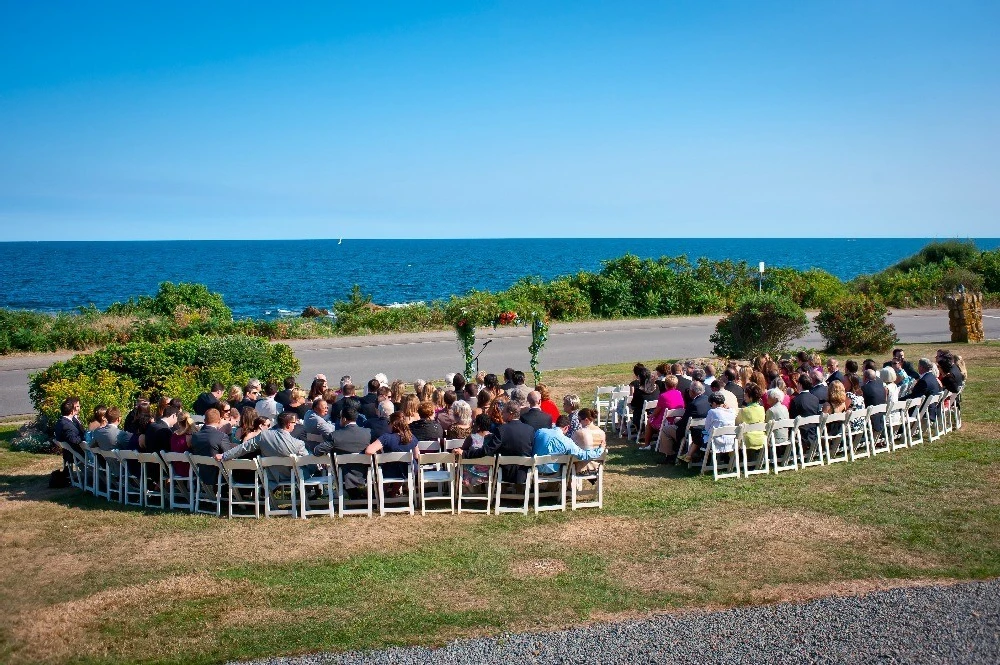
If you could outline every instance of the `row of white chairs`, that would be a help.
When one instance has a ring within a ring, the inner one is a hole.
[[[962,427],[959,393],[943,392],[937,395],[913,398],[893,403],[867,407],[862,415],[863,425],[860,431],[852,431],[850,421],[857,416],[852,412],[825,414],[734,426],[718,427],[713,430],[712,438],[700,461],[690,463],[689,467],[699,468],[702,475],[711,471],[715,480],[725,478],[782,472],[851,461],[916,446],[927,441],[936,441],[949,432]],[[692,429],[704,426],[705,419],[690,419],[682,436],[681,455],[689,452],[692,445]],[[733,437],[736,445],[726,460],[715,441],[716,437]],[[747,435],[753,432],[764,432],[765,446],[756,449],[748,446]],[[668,412],[665,417],[683,415],[683,409]],[[786,433],[782,441],[778,441],[778,431]],[[882,421],[881,429],[874,425],[876,419]]]
[[[213,457],[171,452],[151,453],[85,447],[83,456],[66,443],[54,442],[70,455],[64,464],[72,486],[123,505],[160,509],[178,509],[232,518],[288,515],[292,517],[366,515],[400,512],[414,514],[417,501],[422,515],[429,512],[528,513],[532,498],[535,512],[603,507],[604,456],[586,468],[574,462],[571,456],[502,456],[458,459],[450,452],[421,452],[415,466],[413,453],[341,454],[322,456],[265,457],[219,461]],[[464,468],[473,466],[485,468],[486,478],[481,492],[469,492],[462,480]],[[364,497],[352,498],[345,488],[345,477],[351,466],[365,475]],[[510,465],[527,469],[527,482],[520,485],[503,473]],[[390,475],[385,464],[405,464],[406,474]],[[557,464],[556,473],[542,473],[541,466]],[[202,481],[202,471],[218,480],[214,483]],[[387,494],[387,488],[403,488],[398,496]]]

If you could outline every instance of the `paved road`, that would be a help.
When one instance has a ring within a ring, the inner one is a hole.
[[[711,348],[708,338],[718,319],[717,315],[622,321],[606,321],[552,325],[550,339],[542,355],[542,369],[557,369],[659,358],[665,359],[709,355]],[[381,371],[394,378],[441,378],[446,372],[461,370],[462,360],[454,332],[439,332],[289,341],[303,365],[299,380],[306,385],[316,373],[324,372],[333,383],[345,374],[361,382]],[[27,375],[73,354],[40,354],[13,358],[0,358],[0,416],[30,413],[32,409],[27,390]],[[526,328],[502,328],[495,330],[480,329],[477,350],[488,340],[492,340],[482,353],[481,368],[499,373],[507,366],[529,370],[530,331]],[[891,319],[904,342],[946,342],[949,338],[947,312],[940,310],[906,310],[894,313]],[[984,320],[987,338],[1000,339],[1000,310],[986,310]],[[795,343],[810,347],[822,347],[822,339],[815,332]]]

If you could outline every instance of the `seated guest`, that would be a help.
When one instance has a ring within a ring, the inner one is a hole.
[[[283,407],[288,407],[292,400],[292,393],[296,386],[296,381],[294,376],[287,376],[283,382],[283,390],[275,394],[275,401]]]
[[[964,385],[965,377],[954,363],[954,358],[952,354],[948,352],[944,352],[939,355],[938,362],[938,367],[940,371],[939,380],[943,388],[953,393],[957,393]]]
[[[274,421],[277,415],[284,410],[282,405],[277,402],[275,398],[278,392],[277,385],[273,382],[268,382],[264,387],[264,397],[257,402],[254,408],[260,416]]]
[[[535,429],[520,420],[520,409],[514,402],[507,402],[503,409],[503,424],[498,427],[492,439],[484,442],[483,447],[476,450],[469,450],[467,454],[459,448],[455,452],[457,456],[465,455],[470,458],[476,458],[495,455],[532,456]],[[508,465],[503,468],[504,478],[523,485],[527,479],[528,469],[524,466],[513,465]]]
[[[690,386],[691,378],[683,373],[683,366],[679,363],[673,363],[670,368],[670,373],[677,378],[677,388],[683,395],[687,395],[688,389]]]
[[[813,385],[812,380],[808,374],[803,372],[799,374],[796,385],[798,389],[790,404],[789,413],[791,418],[815,416],[823,413],[819,398],[811,392]],[[799,429],[803,443],[814,444],[817,439],[816,426],[806,426]]]
[[[178,415],[176,423],[171,432],[170,449],[171,452],[187,452],[190,448],[191,439],[196,429],[195,424],[192,418],[188,413],[181,411]]]
[[[506,382],[501,386],[500,386],[502,390],[508,392],[513,389],[514,385],[512,378],[514,372],[513,368],[508,367],[504,371],[503,375]]]
[[[144,428],[151,420],[152,411],[150,402],[146,399],[139,399],[132,410],[126,415],[122,429],[130,433],[136,433],[140,434],[144,433]],[[148,417],[144,419],[143,429],[137,429],[135,422],[136,419],[141,413]]]
[[[458,399],[464,399],[464,391],[467,383],[463,374],[461,373],[456,373],[452,379],[452,387]]]
[[[389,419],[394,412],[393,404],[389,399],[380,401],[377,405],[375,416],[367,419],[367,427],[370,431],[371,442],[373,442],[383,434],[389,432]]]
[[[255,409],[258,400],[260,396],[260,388],[255,386],[251,383],[248,383],[244,389],[244,397],[240,405],[241,414],[245,408],[251,408]]]
[[[443,430],[447,431],[456,422],[453,410],[454,404],[458,401],[456,392],[452,390],[448,390],[443,395],[444,408],[436,412],[435,418],[441,426]],[[471,408],[470,411],[470,420],[469,425],[471,425]],[[467,433],[460,438],[464,438],[469,434]]]
[[[405,393],[405,382],[396,378],[390,385],[391,399],[394,407],[394,411],[402,411],[402,406]]]
[[[116,407],[110,407],[106,413],[107,423],[93,431],[92,443],[101,449],[107,451],[115,449],[130,449],[130,434],[119,429],[120,415],[120,410]]]
[[[88,431],[92,432],[98,428],[107,424],[107,407],[103,405],[97,405],[94,409],[88,424]]]
[[[654,433],[658,436],[661,429],[664,425],[663,421],[665,412],[675,409],[684,409],[684,397],[677,388],[678,381],[676,376],[667,374],[662,381],[663,390],[657,400],[657,405],[649,419],[644,437],[645,445],[649,445]],[[671,417],[666,424],[672,427],[676,418]],[[676,428],[674,428],[673,439],[676,442]]]
[[[472,410],[466,402],[460,400],[454,402],[451,408],[453,424],[445,431],[445,439],[464,439],[472,433]]]
[[[718,393],[723,396],[727,407],[735,413],[740,407],[740,401],[736,394],[723,387],[723,385],[718,379],[710,383],[710,389],[712,393]],[[742,388],[740,394],[744,394]]]
[[[850,413],[849,420],[849,428],[852,436],[863,434],[866,415],[866,407],[860,383],[857,376],[853,374],[844,374],[843,384],[846,392]]]
[[[411,393],[404,396],[401,405],[401,412],[408,425],[420,419],[418,409],[420,402],[419,398],[414,394]]]
[[[920,375],[910,362],[905,359],[905,353],[903,349],[897,348],[892,351],[892,359],[884,365],[888,365],[896,361],[902,370],[915,381],[919,379]]]
[[[190,451],[193,455],[218,457],[232,448],[231,440],[220,430],[221,416],[217,408],[211,407],[205,411],[204,425],[196,432],[191,435],[190,446]],[[217,469],[211,467],[201,466],[198,471],[202,482],[214,485],[217,481]],[[175,468],[175,472],[182,472],[180,468]]]
[[[306,394],[301,388],[293,387],[291,390],[291,395],[287,404],[284,405],[284,411],[294,412],[299,419],[304,419],[310,408],[310,404],[305,400]]]
[[[839,368],[839,363],[835,358],[831,357],[827,359],[825,367],[827,373],[825,379],[828,384],[833,381],[843,381],[843,374]]]
[[[374,401],[362,403],[359,413],[359,417],[362,416],[367,420],[377,417],[378,404],[383,401],[388,401],[392,404],[391,395],[391,391],[390,387],[380,385],[376,390],[374,394],[375,397]]]
[[[223,399],[216,408],[220,411],[222,422],[220,428],[223,432],[233,440],[233,436],[240,423],[240,414],[238,408],[234,405]]]
[[[364,452],[370,455],[380,453],[409,452],[413,454],[415,465],[420,456],[419,441],[412,433],[406,417],[401,413],[393,413],[389,420],[390,426],[390,431],[382,435],[367,446]],[[394,463],[386,463],[383,467],[383,472],[390,477],[404,477],[407,471],[405,462]]]
[[[732,453],[735,446],[735,435],[715,435],[714,430],[720,427],[734,425],[736,414],[725,405],[725,398],[720,392],[713,392],[708,397],[709,410],[706,417],[702,442],[700,442],[706,453],[710,450],[710,446],[714,445],[717,452],[722,453]],[[691,462],[699,459],[698,441],[693,440],[691,450],[680,459],[686,462]]]
[[[540,409],[541,395],[538,391],[530,391],[527,396],[527,410],[521,413],[520,420],[529,425],[535,430],[542,429],[550,429],[553,425],[552,417]]]
[[[740,382],[738,371],[728,367],[724,374],[724,379],[723,388],[734,395],[736,399],[738,408],[745,404],[744,387]]]
[[[159,419],[153,422],[146,428],[145,439],[143,443],[144,451],[149,453],[164,452],[170,452],[170,439],[172,432],[172,428],[176,425],[179,411],[176,407],[168,405],[163,410]]]
[[[492,442],[494,436],[491,432],[492,420],[486,414],[481,414],[475,417],[473,430],[466,438],[461,449],[463,454],[471,458],[483,456],[478,454],[488,441]],[[467,488],[474,488],[486,485],[489,479],[490,465],[477,465],[473,466],[463,465],[462,470],[462,483]]]
[[[243,407],[240,413],[240,420],[236,429],[232,431],[230,436],[231,440],[235,445],[246,441],[249,437],[256,436],[259,432],[259,422],[260,418],[254,409],[250,407]]]
[[[824,379],[824,375],[822,369],[814,369],[809,372],[813,385],[810,392],[818,398],[821,404],[825,403],[827,400],[828,387]]]
[[[920,376],[911,391],[911,397],[925,397],[939,394],[942,388],[934,370],[934,365],[928,358],[921,358],[918,363],[918,369]],[[937,404],[927,411],[932,418],[937,418],[938,412]]]
[[[827,401],[822,407],[823,414],[834,414],[843,413],[849,415],[850,411],[850,405],[847,399],[846,392],[843,384],[839,381],[833,381],[828,386],[828,396]],[[841,435],[843,428],[843,424],[839,422],[829,422],[826,427],[827,433],[832,436],[837,436]]]
[[[784,420],[789,419],[789,413],[787,408],[783,401],[783,397],[787,397],[781,389],[773,388],[767,392],[767,400],[770,405],[765,414],[765,422],[769,422],[773,420]],[[773,430],[775,443],[780,446],[788,443],[788,429],[784,428],[777,428]]]
[[[316,445],[312,454],[319,455],[326,455],[331,453],[352,454],[363,453],[372,442],[371,430],[357,426],[358,413],[353,407],[349,406],[341,410],[341,418],[340,427],[332,433],[329,439]],[[354,486],[363,487],[365,483],[365,474],[363,469],[353,469],[347,473],[352,477]],[[354,471],[361,471],[355,474]]]
[[[478,397],[480,393],[479,386],[474,382],[465,383],[464,391],[462,395],[463,399],[472,407],[474,412],[476,410],[478,402]]]
[[[208,408],[216,406],[222,398],[223,393],[225,389],[222,383],[217,382],[213,383],[209,392],[202,393],[198,396],[193,405],[193,411],[196,415],[203,416]]]
[[[442,441],[444,434],[442,427],[434,418],[435,408],[433,403],[429,401],[425,401],[420,403],[417,409],[419,419],[409,424],[409,429],[413,436],[418,441]]]
[[[587,450],[602,449],[606,448],[606,435],[603,429],[596,425],[597,414],[594,409],[585,408],[579,411],[579,418],[581,426],[570,438],[582,449]],[[576,462],[577,472],[588,473],[597,469],[597,462]],[[676,378],[667,374],[671,378]]]
[[[595,448],[587,450],[580,447],[566,435],[569,427],[569,417],[561,414],[552,428],[542,428],[536,431],[533,438],[533,455],[537,456],[554,455],[570,455],[581,462],[599,458],[604,452],[604,448]],[[559,471],[559,465],[555,463],[538,466],[539,473],[552,474]]]
[[[373,378],[368,382],[365,395],[360,398],[359,413],[363,413],[366,417],[374,416],[379,398],[379,391],[383,388],[380,382],[377,378]],[[384,392],[388,395],[389,391],[387,387]]]
[[[701,419],[706,418],[709,410],[708,396],[705,392],[704,384],[699,381],[692,381],[688,391],[688,402],[683,415],[677,423],[675,434],[678,442],[682,442],[684,436],[687,431],[689,422],[693,419]],[[692,444],[697,450],[697,443],[703,438],[703,426],[691,426],[691,433]],[[671,458],[677,451],[671,447],[672,443],[667,439],[658,445],[658,450]],[[725,399],[723,396],[723,404]]]
[[[312,409],[307,412],[304,422],[305,441],[307,449],[314,449],[318,444],[330,440],[335,430],[335,426],[327,418],[329,410],[329,405],[321,396],[313,401]]]
[[[744,388],[744,393],[747,404],[737,412],[735,421],[736,425],[765,423],[765,411],[761,403],[761,392],[759,387],[756,383],[750,382]],[[748,450],[758,451],[763,448],[766,442],[766,435],[764,431],[757,432],[747,432],[744,438]]]
[[[474,417],[479,415],[485,413],[492,402],[492,398],[489,392],[485,390],[483,390],[477,394],[476,406],[473,410]]]
[[[557,420],[560,414],[557,406],[551,398],[550,392],[548,388],[545,384],[538,384],[535,389],[541,395],[541,400],[538,407],[544,412],[549,415],[554,422]]]
[[[629,384],[631,396],[628,405],[632,413],[632,423],[634,427],[639,428],[645,403],[659,398],[659,392],[649,369],[641,363],[637,363],[633,368],[634,380]],[[553,426],[549,423],[548,427]]]
[[[242,410],[242,403],[244,399],[244,394],[242,388],[237,385],[231,385],[228,391],[226,399],[231,404],[237,405],[237,410],[241,412]]]
[[[570,427],[568,435],[572,437],[576,431],[580,429],[581,425],[578,418],[578,411],[580,407],[580,397],[574,394],[566,394],[563,399],[563,410],[570,418]]]
[[[356,388],[352,383],[348,382],[342,386],[340,399],[330,405],[330,412],[329,417],[332,422],[338,423],[340,419],[340,413],[342,409],[349,405],[353,407],[355,411],[360,412],[361,406],[361,401],[356,395]]]
[[[307,401],[311,402],[319,397],[323,397],[324,393],[327,389],[327,381],[324,376],[321,380],[321,378],[317,377],[312,382],[307,397]]]
[[[296,417],[294,413],[283,413],[278,416],[277,427],[264,429],[256,436],[239,445],[232,448],[220,455],[216,454],[216,459],[223,461],[251,456],[258,453],[263,457],[281,457],[304,456],[309,454],[303,442],[293,437],[291,433],[296,423]],[[271,478],[278,482],[288,482],[291,473],[289,469],[278,467],[273,467],[268,470]],[[308,478],[315,474],[316,466],[307,466],[302,469],[303,477]]]

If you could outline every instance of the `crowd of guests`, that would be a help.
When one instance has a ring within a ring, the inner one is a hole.
[[[244,386],[227,387],[216,382],[189,407],[176,398],[162,397],[155,403],[141,398],[124,418],[118,408],[97,407],[85,428],[79,418],[80,400],[71,396],[62,404],[60,420],[55,425],[55,437],[83,454],[83,446],[146,452],[186,452],[225,460],[237,458],[393,452],[412,452],[417,464],[421,448],[441,448],[449,440],[460,440],[462,445],[453,449],[455,457],[476,458],[497,455],[571,455],[585,469],[604,453],[605,436],[592,409],[581,409],[578,395],[566,395],[561,414],[544,383],[528,389],[523,372],[507,368],[503,384],[495,374],[481,373],[469,381],[460,373],[446,374],[444,386],[421,380],[409,384],[377,374],[365,383],[362,395],[348,375],[331,387],[322,373],[315,376],[307,391],[298,386],[294,377],[285,378],[281,391],[276,383],[251,380]],[[475,465],[463,467],[463,481],[470,490],[485,484],[488,468]],[[360,469],[348,469],[345,486],[352,495],[365,483],[365,474]],[[518,467],[504,470],[523,484],[527,469]],[[203,482],[215,483],[215,472],[211,469],[200,469]],[[187,474],[187,468],[176,468],[176,472]]]
[[[799,353],[797,357],[775,360],[766,355],[754,359],[748,366],[731,361],[722,371],[710,362],[699,367],[694,361],[658,366],[652,371],[640,363],[633,368],[634,378],[630,385],[630,398],[624,408],[630,409],[633,424],[640,423],[645,403],[656,399],[656,407],[649,413],[641,448],[658,452],[662,456],[658,463],[697,462],[712,442],[720,453],[731,453],[737,444],[733,435],[713,435],[716,428],[824,414],[845,413],[845,425],[831,423],[831,427],[848,427],[852,436],[863,432],[866,407],[884,404],[889,405],[911,398],[939,394],[943,389],[957,394],[965,383],[967,372],[963,358],[945,349],[938,350],[935,360],[921,358],[915,368],[901,349],[894,349],[891,358],[881,364],[870,358],[863,361],[847,360],[842,367],[836,358],[823,359],[817,354]],[[691,427],[692,445],[684,456],[678,457],[680,440],[692,419],[704,419],[704,427]],[[758,450],[766,444],[764,432],[750,432],[747,438],[747,449]],[[787,430],[779,429],[774,431],[778,445],[787,441]],[[803,432],[804,438],[815,437],[815,428]]]

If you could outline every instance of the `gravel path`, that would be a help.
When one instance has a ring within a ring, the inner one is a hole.
[[[1000,580],[941,587],[903,588],[856,597],[826,598],[801,604],[789,603],[674,616],[662,615],[639,621],[616,622],[548,633],[504,634],[497,637],[455,641],[439,649],[396,648],[379,651],[315,655],[254,661],[260,665],[459,663],[495,663],[503,665],[526,663],[749,663],[969,663],[1000,664]]]

